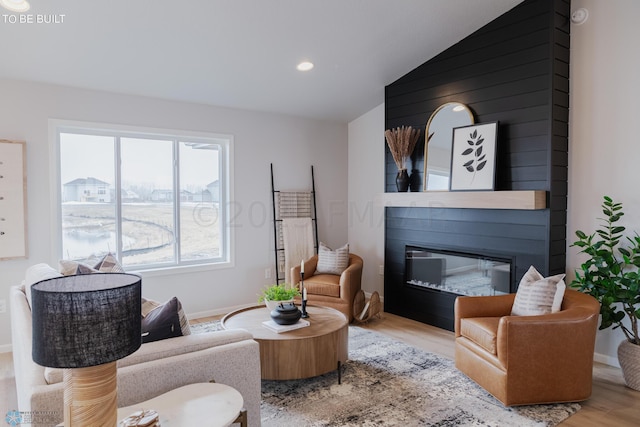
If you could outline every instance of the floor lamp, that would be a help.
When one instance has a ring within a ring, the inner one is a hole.
[[[95,273],[97,274],[67,276],[41,281],[31,286],[32,304],[33,360],[41,366],[59,368],[64,368],[64,427],[104,426],[113,427],[117,425],[117,372],[116,361],[136,351],[141,346],[141,278],[137,275],[118,273]]]

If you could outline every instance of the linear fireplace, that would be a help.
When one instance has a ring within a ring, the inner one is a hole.
[[[512,258],[424,248],[413,246],[405,246],[405,286],[453,293],[457,295],[469,295],[473,296],[506,294],[511,292],[514,262]]]

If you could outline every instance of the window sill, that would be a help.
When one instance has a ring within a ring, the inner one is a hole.
[[[225,269],[234,267],[231,262],[222,262],[218,263],[202,264],[194,265],[174,266],[162,267],[140,270],[136,270],[132,268],[125,267],[128,273],[140,275],[142,278],[151,277],[158,277],[201,272]]]

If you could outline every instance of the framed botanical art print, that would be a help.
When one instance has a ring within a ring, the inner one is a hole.
[[[450,191],[494,190],[497,134],[498,121],[453,128],[453,138],[451,162],[451,170]]]

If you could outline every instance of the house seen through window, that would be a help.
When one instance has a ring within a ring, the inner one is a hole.
[[[115,254],[125,268],[140,269],[223,262],[228,260],[228,235],[224,208],[227,197],[228,150],[231,136],[192,137],[125,131],[58,127],[57,131],[60,159],[60,192],[62,254],[65,259],[82,260],[101,256],[109,252]]]

